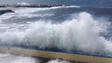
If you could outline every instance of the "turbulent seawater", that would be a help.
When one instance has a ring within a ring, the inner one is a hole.
[[[10,9],[15,12],[13,13],[10,12],[0,15],[0,44],[5,45],[17,46],[24,47],[31,47],[43,49],[57,49],[70,52],[81,52],[86,54],[97,55],[101,55],[112,56],[112,21],[112,8],[94,7],[86,7],[76,6],[72,5],[74,6],[59,7],[43,8],[0,8],[0,10],[6,9]]]

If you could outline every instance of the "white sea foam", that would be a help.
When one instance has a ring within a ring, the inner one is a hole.
[[[0,19],[0,24],[2,22]]]
[[[57,60],[52,60],[46,63],[71,63],[68,61],[61,60],[59,59],[55,59]]]
[[[64,6],[52,7],[50,8],[53,9],[64,8],[80,8],[81,6],[69,5],[71,6]]]
[[[108,33],[108,31],[107,31],[109,23],[105,22],[103,22],[96,20],[89,14],[85,12],[81,12],[83,13],[79,13],[79,15],[75,15],[75,19],[73,15],[72,18],[72,20],[67,20],[64,22],[56,24],[52,24],[51,22],[40,21],[36,22],[32,22],[27,25],[28,26],[27,29],[21,31],[18,29],[19,25],[16,30],[15,28],[13,31],[11,31],[9,30],[5,32],[0,34],[0,42],[1,44],[16,45],[22,45],[26,46],[31,47],[46,48],[53,48],[53,47],[64,50],[69,51],[78,51],[90,54],[101,54],[112,55],[112,49],[111,51],[112,45],[111,41],[107,40],[102,36],[99,34],[104,33]],[[17,23],[16,25],[18,25]]]
[[[18,56],[7,54],[0,54],[0,63],[39,63],[39,61],[37,59],[29,57]]]
[[[14,13],[7,13],[1,16],[0,17],[1,22],[2,20],[3,19],[8,19],[12,17],[14,17]]]
[[[68,7],[73,7],[80,8],[82,6],[71,5]]]

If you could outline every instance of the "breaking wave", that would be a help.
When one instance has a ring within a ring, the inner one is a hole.
[[[51,21],[48,22],[44,21],[30,22],[26,24],[22,24],[24,25],[23,29],[26,25],[26,28],[21,30],[20,29],[20,24],[15,24],[15,26],[11,28],[9,28],[3,32],[0,33],[0,44],[7,45],[12,45],[28,47],[36,47],[42,49],[48,48],[50,49],[55,48],[68,51],[71,52],[81,52],[89,54],[107,55],[109,56],[112,55],[112,44],[110,40],[105,39],[104,34],[105,35],[109,33],[108,29],[110,25],[110,23],[104,21],[96,20],[96,19],[92,17],[92,15],[86,12],[82,12],[82,13],[72,15],[71,19],[65,21],[61,23],[53,24],[52,25]],[[13,29],[13,30],[10,29],[14,28]],[[14,27],[17,26],[19,27]],[[104,35],[102,35],[103,33]]]

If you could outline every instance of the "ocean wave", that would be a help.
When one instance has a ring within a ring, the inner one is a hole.
[[[102,33],[104,34],[108,33],[108,30],[106,29],[110,28],[107,26],[111,25],[107,22],[104,22],[96,20],[92,17],[92,15],[86,12],[82,12],[77,15],[76,14],[72,15],[72,19],[71,20],[67,20],[61,23],[55,24],[50,23],[52,22],[41,21],[41,20],[37,22],[33,22],[26,24],[27,26],[27,28],[22,30],[19,30],[19,26],[17,28],[15,26],[20,25],[21,24],[16,24],[14,25],[15,29],[12,32],[10,29],[0,34],[0,44],[7,45],[23,46],[26,47],[36,47],[41,49],[50,48],[50,49],[55,48],[71,52],[81,52],[89,54],[107,55],[108,55],[112,56],[112,52],[111,47],[112,49],[112,45],[111,41],[107,40],[103,35],[99,35]]]

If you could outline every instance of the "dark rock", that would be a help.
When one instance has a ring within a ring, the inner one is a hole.
[[[0,10],[0,15],[7,13],[14,13],[14,11],[10,10]]]

